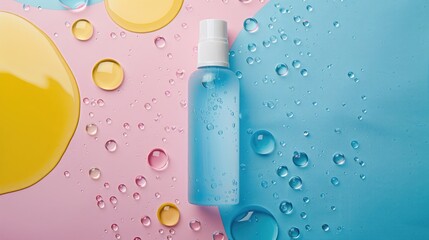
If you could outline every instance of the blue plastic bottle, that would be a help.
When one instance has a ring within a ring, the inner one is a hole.
[[[188,194],[190,203],[198,205],[207,205],[214,206],[230,204],[237,204],[239,200],[239,83],[237,77],[229,68],[227,30],[226,21],[209,19],[200,22],[200,37],[198,49],[198,70],[193,73],[189,80],[189,99],[188,103],[189,115],[189,187]]]

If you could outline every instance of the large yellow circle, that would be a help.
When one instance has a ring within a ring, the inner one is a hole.
[[[180,10],[183,4],[183,0],[104,0],[106,9],[112,20],[121,27],[129,31],[142,33],[155,31],[165,26],[173,20]]]

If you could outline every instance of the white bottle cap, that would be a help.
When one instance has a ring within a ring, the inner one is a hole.
[[[229,51],[227,29],[227,24],[224,20],[211,19],[207,19],[200,22],[200,30],[198,48],[198,67],[209,66],[220,66],[229,67]]]

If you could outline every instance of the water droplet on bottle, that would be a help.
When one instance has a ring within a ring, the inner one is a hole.
[[[337,153],[333,156],[333,160],[336,165],[344,165],[346,161],[346,160],[345,156],[341,153]]]
[[[103,209],[105,206],[105,202],[102,200],[101,200],[97,202],[97,206],[101,209]]]
[[[288,38],[287,34],[284,34],[284,33],[280,35],[280,38],[284,41],[286,41]]]
[[[214,240],[225,240],[225,238],[224,234],[218,231],[217,231],[213,233],[212,238]]]
[[[303,26],[308,27],[310,27],[310,22],[307,20],[306,20],[302,22]]]
[[[337,186],[339,186],[340,182],[338,178],[336,177],[332,177],[331,180],[332,185]]]
[[[348,72],[348,77],[352,79],[356,76],[355,75],[353,72]]]
[[[336,211],[336,207],[335,206],[331,206],[331,210],[334,211]]]
[[[117,149],[117,144],[115,140],[108,140],[105,144],[106,151],[107,149],[110,152],[115,152]]]
[[[294,164],[299,167],[306,167],[308,164],[308,158],[307,154],[303,152],[299,152],[295,151],[292,158]]]
[[[142,188],[144,188],[146,186],[147,182],[146,178],[143,176],[140,175],[136,177],[135,180],[136,185]]]
[[[189,227],[194,231],[200,231],[201,229],[201,222],[198,220],[194,219],[189,222]]]
[[[159,36],[155,38],[154,41],[155,44],[157,48],[161,49],[165,47],[166,45],[166,41],[164,37]]]
[[[257,31],[258,31],[259,27],[259,25],[257,20],[253,18],[247,18],[244,22],[243,26],[244,26],[245,31],[250,32],[248,33],[253,33]]]
[[[151,225],[151,220],[149,216],[145,216],[141,218],[141,222],[143,226],[148,227]]]
[[[246,62],[250,65],[254,63],[254,59],[252,57],[248,57],[246,60]]]
[[[303,197],[303,202],[305,203],[309,203],[310,201],[309,197]]]
[[[236,216],[232,222],[230,227],[233,240],[234,239],[256,240],[265,239],[277,239],[279,232],[279,228],[278,224],[276,220],[268,211],[264,210],[261,211],[257,210],[250,210],[241,213]]]
[[[309,76],[308,75],[308,71],[306,69],[302,69],[300,72],[303,77]]]
[[[287,65],[282,63],[276,66],[275,70],[277,74],[278,75],[284,77],[288,75],[289,71],[289,69]]]
[[[328,224],[323,224],[322,226],[322,230],[326,232],[327,232],[331,229],[330,228]]]
[[[98,128],[96,124],[88,124],[86,127],[86,131],[88,135],[93,136],[97,134],[98,130]]]
[[[301,62],[298,60],[293,60],[292,62],[292,66],[297,69],[301,67]]]
[[[313,11],[313,7],[311,5],[307,5],[306,7],[307,11],[312,12]]]
[[[126,193],[127,192],[127,188],[125,184],[121,184],[118,186],[118,190],[122,193]]]
[[[254,133],[251,138],[251,145],[255,153],[262,155],[266,155],[271,153],[274,151],[275,147],[275,140],[273,135],[269,132],[265,130],[259,130]]]
[[[296,46],[300,46],[302,42],[301,39],[296,38],[295,40],[294,38],[294,43]]]
[[[255,52],[257,49],[256,44],[252,43],[248,44],[248,50],[251,52]]]
[[[279,168],[278,166],[277,173],[278,176],[283,178],[287,176],[288,174],[288,168],[285,166],[280,166]]]
[[[340,25],[338,21],[334,21],[333,24],[334,27],[338,28]]]
[[[355,149],[359,148],[359,142],[355,140],[353,140],[352,142],[351,140],[351,145],[353,149]]]
[[[285,214],[289,215],[290,214],[293,212],[293,204],[290,202],[286,201],[282,201],[279,206],[280,211]]]
[[[86,8],[87,4],[88,4],[88,0],[59,0],[62,6],[68,10],[75,11],[81,11]]]
[[[295,176],[291,178],[290,177],[289,184],[289,185],[292,189],[297,190],[301,190],[302,188],[302,180],[299,176]]]
[[[158,208],[157,215],[159,222],[163,225],[169,227],[177,225],[179,221],[180,217],[180,213],[178,208],[175,204],[171,203],[164,203]]]
[[[148,158],[148,163],[151,168],[157,171],[161,171],[165,170],[168,166],[169,162],[169,158],[167,154],[166,154],[164,150],[157,148],[158,149],[153,149],[149,154],[147,160]]]
[[[342,133],[342,130],[339,128],[335,128],[334,131],[335,133],[340,134]]]
[[[97,168],[91,168],[89,171],[89,175],[91,179],[96,180],[98,180],[101,176],[101,171]]]
[[[140,198],[140,194],[138,192],[134,192],[136,193],[133,193],[133,197],[135,200],[139,200]]]
[[[307,213],[306,212],[302,212],[301,211],[300,216],[302,219],[306,219],[307,217]]]
[[[114,206],[116,206],[118,202],[118,200],[115,196],[111,196],[109,199],[110,203]]]
[[[268,40],[264,40],[262,43],[264,47],[268,48],[269,46],[270,48],[271,42]]]
[[[360,176],[361,180],[365,180],[366,178],[367,177],[363,174],[360,174]]]
[[[75,21],[72,26],[72,33],[77,40],[86,41],[90,39],[93,35],[93,31],[94,31],[92,24],[88,20],[84,19],[80,19],[76,21]]]
[[[296,23],[299,23],[301,21],[301,17],[299,16],[294,16],[294,18],[293,18]]]
[[[299,229],[295,227],[291,227],[288,232],[289,237],[293,239],[298,239],[300,236],[300,231]]]
[[[92,71],[92,77],[95,84],[100,88],[104,90],[114,90],[118,88],[122,84],[124,76],[123,70],[120,64],[116,61],[112,59],[104,59],[95,64]]]

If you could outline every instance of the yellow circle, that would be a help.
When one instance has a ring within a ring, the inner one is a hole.
[[[104,90],[114,90],[118,88],[122,84],[124,76],[123,70],[120,64],[116,61],[112,59],[104,59],[95,64],[92,73],[92,77],[95,84],[100,88]]]
[[[171,227],[176,225],[179,221],[180,217],[180,213],[178,208],[175,204],[171,203],[163,203],[159,208],[157,212],[157,216],[160,223],[165,226]]]
[[[76,21],[75,21],[73,25],[72,26],[72,32],[75,38],[79,40],[84,41],[89,40],[93,35],[93,27],[91,23],[88,20],[84,19],[80,19]]]
[[[104,0],[106,9],[109,15],[114,22],[123,28],[130,31],[143,33],[144,32],[151,32],[164,27],[174,19],[180,10],[183,4],[183,0]]]

